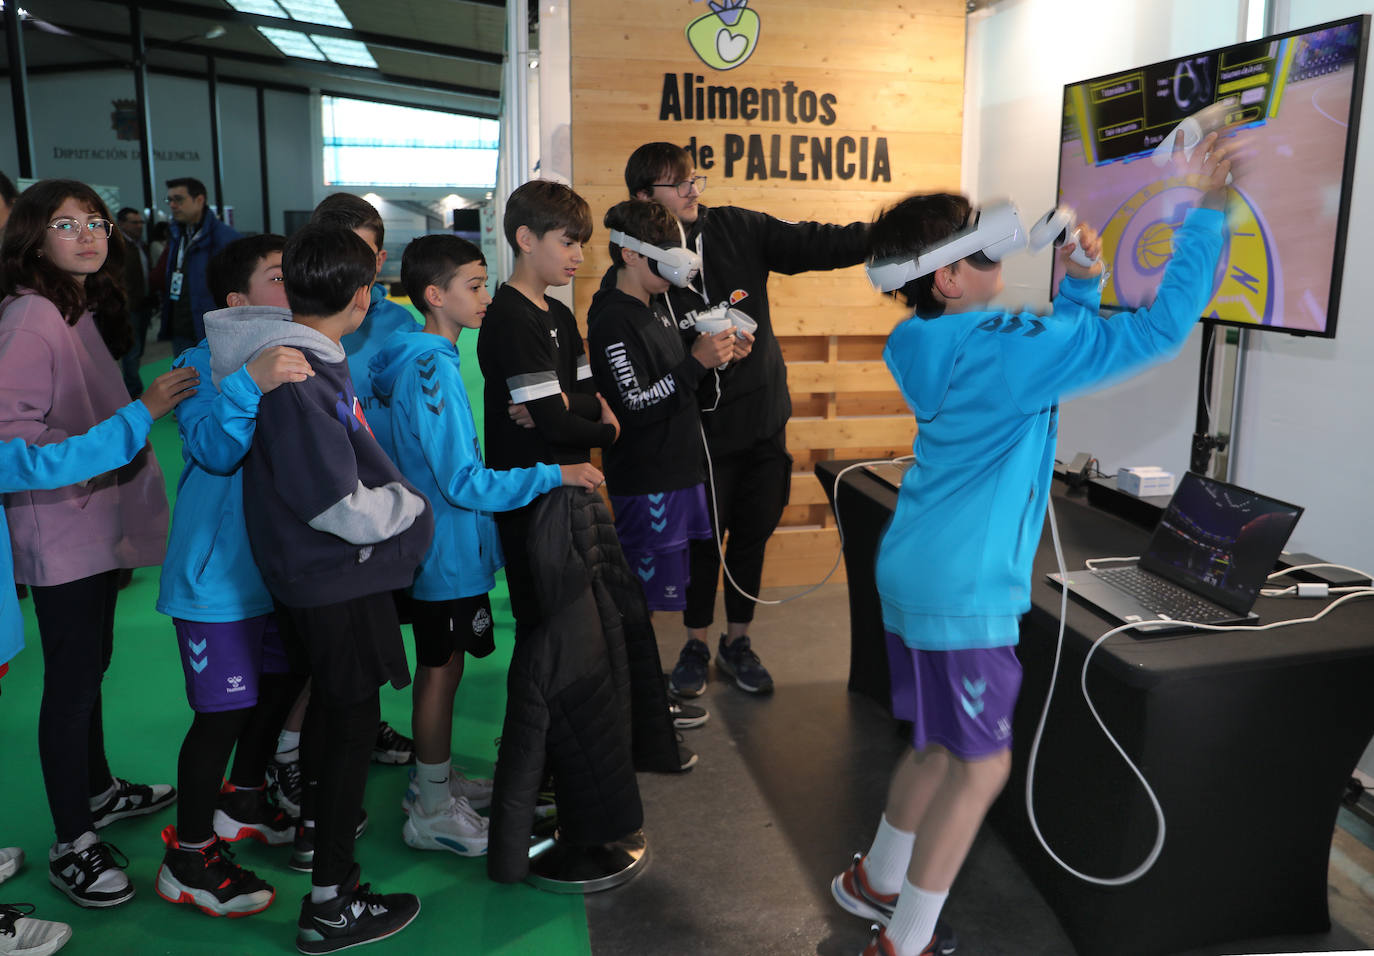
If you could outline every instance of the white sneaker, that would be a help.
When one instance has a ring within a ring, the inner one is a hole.
[[[54,844],[49,853],[50,882],[80,906],[99,908],[114,906],[126,902],[136,894],[124,871],[128,864],[128,859],[111,844],[100,841],[93,831],[88,831],[70,845]]]
[[[466,800],[473,809],[478,810],[490,807],[495,783],[489,778],[466,778],[454,767],[450,772],[448,784],[450,793],[454,798]],[[418,801],[419,791],[415,779],[416,770],[411,768],[408,786],[401,804],[403,812],[408,815]]]
[[[0,884],[16,873],[23,864],[24,860],[24,853],[21,848],[13,847],[4,848],[0,846]]]
[[[448,850],[464,857],[480,857],[487,853],[489,821],[477,813],[464,798],[452,798],[433,815],[426,814],[422,805],[418,801],[412,805],[411,811],[403,827],[403,840],[409,847],[426,850]]]
[[[34,919],[29,916],[35,909],[31,904],[0,904],[0,956],[48,956],[62,948],[72,936],[72,928],[64,923]]]

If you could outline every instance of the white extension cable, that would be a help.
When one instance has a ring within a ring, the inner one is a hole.
[[[713,538],[726,579],[742,596],[757,604],[772,606],[781,605],[813,593],[829,581],[838,568],[843,557],[844,538],[838,503],[841,480],[849,471],[865,466],[913,460],[915,456],[907,455],[892,459],[867,460],[852,463],[837,473],[834,480],[833,500],[835,504],[832,509],[835,515],[839,546],[833,565],[820,581],[793,595],[777,600],[765,599],[748,593],[735,581],[726,562],[717,506],[713,465],[704,429],[699,423],[711,489],[712,529]]]
[[[1140,783],[1156,815],[1157,835],[1153,846],[1142,863],[1125,875],[1116,877],[1098,877],[1081,872],[1068,864],[1051,849],[1039,828],[1034,809],[1034,782],[1036,762],[1056,684],[1065,633],[1068,598],[1067,574],[1051,495],[1048,506],[1054,550],[1062,582],[1058,634],[1050,681],[1041,715],[1032,741],[1026,775],[1025,801],[1029,822],[1037,840],[1050,858],[1068,873],[1086,882],[1103,886],[1122,886],[1138,880],[1155,864],[1163,849],[1166,833],[1166,822],[1163,808],[1146,778],[1108,729],[1093,703],[1087,687],[1087,674],[1093,654],[1107,639],[1117,634],[1154,623],[1147,621],[1124,624],[1109,630],[1095,640],[1086,654],[1080,677],[1080,686],[1085,701],[1094,719],[1110,743]],[[1346,592],[1311,617],[1274,622],[1266,625],[1240,627],[1209,625],[1190,622],[1175,622],[1191,628],[1209,631],[1241,631],[1251,633],[1318,621],[1341,604],[1363,597],[1374,597],[1374,587],[1338,589]],[[1344,567],[1326,564],[1301,566],[1303,568],[1321,566]],[[1098,561],[1127,559],[1105,558]],[[1359,569],[1344,568],[1362,574]],[[1278,577],[1287,571],[1270,576]]]

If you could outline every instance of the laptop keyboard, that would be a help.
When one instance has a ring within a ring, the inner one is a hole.
[[[1141,604],[1159,614],[1174,620],[1200,623],[1237,617],[1234,612],[1196,595],[1166,579],[1143,570],[1136,565],[1117,568],[1093,569],[1092,573],[1100,579],[1135,597]]]

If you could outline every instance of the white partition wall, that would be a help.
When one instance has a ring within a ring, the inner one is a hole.
[[[969,20],[965,134],[965,188],[977,198],[1007,195],[1034,212],[1054,202],[1061,88],[1064,82],[1225,44],[1267,32],[1279,32],[1373,11],[1366,0],[1223,0],[1213,3],[1102,0],[1090,8],[1064,0],[1008,0]],[[1374,134],[1367,109],[1374,95],[1368,75],[1364,92],[1364,135],[1356,166],[1336,339],[1332,340],[1249,333],[1231,476],[1240,484],[1304,505],[1307,509],[1293,536],[1291,547],[1366,569],[1374,568],[1374,527],[1369,490],[1374,483],[1374,275]],[[1065,404],[1061,421],[1060,454],[1091,450],[1108,470],[1122,464],[1149,463],[1180,471],[1187,465],[1194,423],[1199,337],[1196,333],[1179,359],[1116,388]],[[1022,258],[1006,264],[1007,303],[1045,303],[1048,292],[1048,263]],[[1373,748],[1361,762],[1361,770],[1374,773]]]
[[[1366,74],[1361,144],[1357,159],[1336,338],[1329,340],[1250,334],[1235,461],[1236,481],[1307,506],[1293,539],[1294,548],[1366,569],[1374,568],[1374,513],[1370,493],[1374,478],[1374,334],[1374,227],[1374,132],[1369,115],[1374,90]],[[1275,29],[1281,31],[1374,11],[1366,0],[1290,0],[1275,4]]]
[[[1243,40],[1251,5],[1244,0],[1199,3],[1188,0],[1102,0],[1089,6],[1068,0],[1007,0],[969,18],[966,69],[964,187],[976,201],[999,197],[1013,198],[1025,216],[1037,216],[1054,205],[1062,110],[1062,87],[1064,83]],[[1187,468],[1193,431],[1200,334],[1195,332],[1181,355],[1171,363],[1107,391],[1066,403],[1061,410],[1060,457],[1091,451],[1110,472],[1123,465],[1156,464],[1180,474]],[[1050,264],[1049,255],[1013,257],[1004,265],[1004,305],[1046,308],[1049,300]]]

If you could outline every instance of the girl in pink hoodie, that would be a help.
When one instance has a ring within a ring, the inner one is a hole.
[[[128,901],[135,892],[122,868],[123,855],[97,837],[95,830],[122,818],[156,811],[176,800],[172,786],[132,784],[112,775],[105,756],[100,683],[111,658],[119,570],[160,564],[164,551],[169,516],[163,477],[150,445],[127,465],[75,486],[7,494],[5,504],[13,549],[15,581],[31,586],[45,663],[44,687],[39,722],[39,752],[57,839],[50,853],[50,880],[80,906],[105,907]],[[31,444],[50,444],[88,430],[130,402],[116,359],[131,341],[122,281],[123,241],[102,199],[85,183],[47,179],[32,186],[15,201],[0,244],[0,439],[21,438]]]

